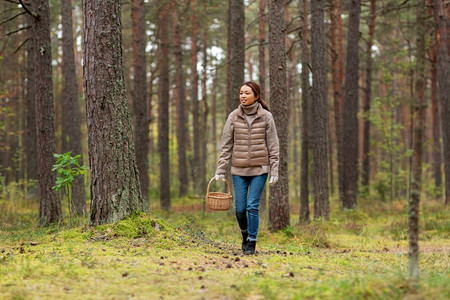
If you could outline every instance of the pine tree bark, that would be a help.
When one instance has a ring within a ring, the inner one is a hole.
[[[62,153],[63,149],[63,142],[62,138],[57,138],[62,136],[62,126],[63,122],[62,111],[62,101],[60,101],[62,92],[62,80],[54,80],[54,99],[56,99],[55,104],[55,133],[57,137],[55,141],[56,145],[56,153]],[[62,68],[53,68],[53,74],[54,78],[62,78]],[[62,58],[58,53],[51,58],[56,59],[58,60]]]
[[[207,98],[207,72],[208,56],[207,52],[208,42],[208,24],[204,25],[203,38],[203,47],[202,51],[203,61],[202,87],[202,101],[203,107],[202,107],[201,130],[200,138],[201,142],[201,157],[200,178],[201,194],[206,194],[206,189],[207,185],[206,178],[207,152],[208,138],[208,130],[207,126],[209,111],[208,103]]]
[[[169,31],[167,19],[169,14],[169,4],[163,3],[160,9],[158,19],[160,47],[159,52],[161,62],[160,63],[159,92],[158,115],[158,150],[160,158],[160,198],[161,208],[164,210],[170,210],[171,206],[170,189],[170,175],[169,152],[169,91],[170,87],[169,82],[169,62],[167,58],[169,55],[169,44],[168,35]]]
[[[217,163],[217,154],[219,147],[217,143],[218,139],[217,138],[217,89],[217,70],[214,74],[212,81],[211,94],[211,116],[212,132],[213,150],[214,148],[213,155],[213,161]]]
[[[154,85],[155,77],[159,74],[158,70],[159,66],[158,63],[155,68],[152,68],[150,77],[148,84],[148,105],[147,118],[149,121],[149,127],[154,121],[153,113],[154,109],[153,96],[155,94],[154,89]],[[155,139],[153,130],[149,132],[148,144],[150,155],[150,159],[153,161],[156,155]]]
[[[442,147],[441,140],[442,136],[441,132],[440,113],[438,94],[437,62],[438,42],[437,30],[431,29],[433,33],[430,45],[430,62],[431,60],[430,77],[431,81],[430,86],[431,111],[432,125],[432,136],[433,142],[431,154],[431,157],[433,169],[433,175],[435,186],[437,191],[436,198],[439,199],[442,197],[442,173],[441,169],[442,165]],[[427,13],[430,18],[433,18],[433,0],[428,0],[428,6]]]
[[[20,105],[21,99],[20,92],[18,88],[21,83],[21,72],[11,72],[9,76],[12,80],[10,79],[14,87],[10,89],[12,92],[10,102],[7,104],[15,116],[9,115],[7,119],[7,125],[6,129],[7,141],[6,146],[8,155],[8,159],[3,166],[8,166],[5,178],[6,182],[18,182],[19,178],[19,160],[14,159],[19,151],[19,134],[21,130],[20,121]],[[14,55],[8,59],[8,70],[20,70],[19,55]],[[17,49],[20,44],[18,39],[14,39],[11,46]],[[15,23],[18,25],[18,19]]]
[[[338,189],[340,202],[342,205],[344,192],[343,191],[343,135],[342,125],[343,103],[343,83],[344,79],[343,56],[343,47],[342,43],[343,39],[342,28],[342,5],[341,0],[330,0],[330,18],[331,22],[330,27],[331,53],[331,61],[332,81],[333,93],[334,111],[335,131],[337,155],[338,177]]]
[[[17,109],[19,116],[19,129],[21,137],[18,136],[18,143],[19,151],[21,151],[21,157],[17,163],[18,169],[17,176],[17,181],[22,180],[26,180],[25,173],[25,167],[24,144],[24,137],[25,137],[24,133],[26,129],[25,125],[26,119],[25,120],[26,110],[26,89],[22,86],[19,93],[20,95],[20,100],[17,104]],[[26,62],[27,56],[26,51],[22,51],[20,59],[18,58],[21,63],[20,81],[23,84],[26,80]],[[26,33],[23,33],[23,37],[26,38]],[[27,188],[25,188],[26,195],[28,193]]]
[[[4,113],[0,114],[1,119],[0,122],[2,125],[0,143],[0,161],[2,178],[2,182],[6,185],[16,181],[16,172],[17,168],[14,157],[17,152],[18,142],[18,136],[16,132],[18,132],[18,111],[17,106],[20,100],[17,87],[20,86],[19,76],[21,72],[16,72],[19,68],[19,55],[11,55],[3,62],[2,67],[4,70],[0,76],[0,82],[4,83],[8,80],[9,84],[2,85],[2,88],[7,87],[6,89],[9,95],[8,97],[8,101],[2,101],[0,104]],[[3,31],[6,26],[6,31],[13,30],[19,26],[17,19],[16,22],[11,22],[1,25]],[[19,39],[13,39],[8,43],[11,48],[16,49],[19,45]]]
[[[314,162],[313,188],[314,198],[314,217],[329,220],[329,214],[328,171],[328,151],[327,147],[328,131],[328,109],[326,95],[326,76],[325,55],[324,12],[324,0],[311,1],[311,61],[313,82],[312,89],[312,95],[311,116],[312,120],[311,125],[314,130],[312,130],[310,139]]]
[[[230,62],[230,67],[229,71],[230,77],[230,111],[232,111],[239,106],[240,103],[238,95],[240,86],[244,83],[245,55],[245,8],[243,0],[229,0],[230,22],[230,54],[228,58]]]
[[[134,139],[137,165],[139,172],[139,179],[145,210],[149,210],[149,204],[148,193],[149,187],[148,164],[148,155],[149,151],[148,142],[149,133],[147,113],[148,108],[147,103],[147,83],[146,50],[145,13],[144,0],[132,0],[131,5],[133,57],[134,80],[133,101],[135,121],[135,132]]]
[[[231,64],[230,60],[231,56],[231,9],[230,0],[228,1],[227,18],[227,47],[226,58],[227,56],[226,63],[226,100],[225,98],[226,106],[226,116],[230,115],[232,105],[231,102]]]
[[[447,42],[447,47],[448,53],[450,56],[450,20],[449,22],[450,14],[450,5],[447,3],[446,2],[445,9],[445,13],[444,13],[446,20],[446,32],[445,39]]]
[[[437,44],[438,51],[437,54],[437,69],[439,92],[439,99],[441,111],[440,115],[441,119],[444,159],[445,195],[445,203],[448,204],[450,200],[450,122],[446,121],[450,119],[450,63],[449,50],[446,41],[443,37],[447,37],[446,18],[443,8],[442,1],[438,0],[433,0],[433,9],[435,24],[438,36],[440,37]]]
[[[370,0],[370,14],[368,27],[369,27],[367,42],[366,55],[366,72],[364,96],[364,103],[363,110],[364,108],[363,149],[362,176],[362,184],[365,186],[369,186],[370,180],[370,121],[369,117],[371,104],[371,99],[372,63],[373,62],[372,55],[372,49],[376,16],[376,0]]]
[[[259,0],[259,22],[258,33],[259,33],[258,37],[259,41],[258,52],[258,57],[259,79],[259,85],[261,89],[261,97],[266,100],[266,75],[267,77],[266,70],[266,55],[265,51],[266,47],[265,45],[266,41],[266,19],[265,14],[266,4],[266,0]]]
[[[269,0],[269,38],[270,92],[271,94],[270,99],[272,111],[278,134],[280,151],[279,152],[280,161],[279,168],[279,181],[270,187],[269,204],[269,230],[278,230],[284,228],[290,224],[289,192],[288,159],[288,125],[286,121],[289,119],[288,109],[288,97],[286,71],[285,29],[284,19],[284,0]]]
[[[266,75],[267,77],[266,70],[266,56],[265,52],[266,46],[265,47],[266,39],[266,19],[265,15],[266,5],[266,0],[259,0],[259,22],[258,33],[259,33],[258,37],[259,41],[258,52],[258,58],[259,80],[259,85],[261,89],[261,98],[266,100]],[[260,209],[265,212],[267,205],[267,193],[265,187],[261,195],[260,204]]]
[[[416,52],[415,81],[415,97],[414,110],[415,114],[413,136],[413,149],[411,171],[411,179],[409,203],[409,259],[409,271],[411,280],[418,280],[419,276],[419,248],[418,244],[419,230],[419,209],[422,172],[423,139],[425,100],[424,96],[425,90],[425,69],[426,51],[425,47],[426,27],[425,23],[426,13],[426,0],[418,1],[416,20],[417,31],[416,40],[417,49]]]
[[[122,58],[121,9],[120,0],[107,1],[95,0],[83,0],[84,40],[84,68],[83,66],[88,132],[89,161],[91,176],[91,190],[90,222],[94,225],[115,222],[135,212],[145,210],[139,183],[139,173],[137,168],[130,115],[128,110]]]
[[[173,50],[175,61],[175,80],[176,88],[174,92],[176,105],[176,131],[178,145],[177,149],[178,161],[178,180],[180,184],[179,189],[179,196],[181,197],[186,196],[188,189],[188,176],[186,154],[187,123],[186,118],[186,99],[185,82],[183,70],[183,55],[180,41],[181,39],[181,25],[177,15],[177,7],[175,1],[171,1],[173,39]]]
[[[62,213],[60,200],[56,192],[52,189],[56,181],[56,177],[52,169],[54,163],[55,143],[54,109],[53,102],[53,82],[52,78],[50,24],[50,12],[48,0],[36,0],[31,3],[31,9],[38,17],[33,18],[34,35],[36,39],[35,66],[36,83],[35,88],[36,117],[37,139],[38,173],[38,177],[40,193],[39,212],[39,221],[42,226],[61,221]]]
[[[81,112],[79,103],[77,79],[76,78],[76,71],[74,51],[72,12],[72,0],[61,0],[61,7],[62,36],[63,48],[63,61],[62,68],[63,78],[62,101],[62,111],[64,116],[62,119],[62,129],[63,153],[71,151],[72,156],[80,155],[79,163],[82,165],[83,161],[81,129]],[[86,208],[85,189],[84,176],[76,176],[72,186],[72,201],[73,213],[77,215],[86,215]]]
[[[437,39],[436,34],[433,34],[432,41],[430,47],[430,58],[431,62],[430,77],[431,81],[430,88],[431,110],[432,134],[433,145],[432,146],[432,158],[433,174],[434,182],[436,189],[440,192],[435,196],[439,199],[442,195],[441,193],[442,187],[442,174],[441,170],[442,162],[441,129],[440,124],[439,109],[438,94],[438,89],[437,85],[438,80],[437,75],[437,59],[436,55]],[[432,3],[432,0],[428,1]]]
[[[194,153],[191,162],[191,169],[194,185],[194,189],[197,194],[201,194],[201,190],[202,188],[200,180],[201,169],[200,156],[201,147],[200,132],[200,117],[198,93],[198,71],[197,67],[198,59],[198,14],[197,0],[191,1],[192,13],[191,22],[192,26],[191,47],[191,94],[193,131],[193,147]]]
[[[299,218],[300,224],[306,224],[310,222],[309,195],[309,136],[308,125],[310,120],[309,116],[310,106],[310,91],[309,78],[310,74],[309,70],[310,66],[309,35],[308,20],[308,4],[307,0],[301,0],[300,5],[301,31],[300,29],[302,51],[301,58],[302,69],[301,76],[302,104],[301,119],[301,159],[300,166],[301,164],[300,185],[300,211]]]
[[[26,161],[26,177],[28,181],[38,179],[38,168],[37,145],[36,115],[35,94],[35,58],[36,44],[32,16],[27,15],[27,23],[32,26],[27,31],[27,66],[26,71],[27,75],[26,88],[26,136],[24,140],[24,145]],[[30,192],[34,195],[34,190]]]
[[[357,203],[356,199],[357,195],[358,163],[358,126],[357,115],[358,111],[359,79],[359,60],[358,56],[359,28],[360,4],[360,0],[352,0],[350,5],[347,46],[347,59],[345,77],[343,115],[343,162],[344,164],[343,173],[344,201],[341,206],[346,209],[352,209],[356,208]]]

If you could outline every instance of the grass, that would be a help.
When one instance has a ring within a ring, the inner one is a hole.
[[[86,220],[71,220],[71,225],[61,224],[46,228],[36,227],[37,204],[23,199],[13,203],[9,200],[0,200],[0,299],[281,299],[450,299],[450,276],[449,209],[431,201],[421,206],[420,281],[412,284],[408,279],[408,253],[406,206],[399,202],[387,204],[360,203],[360,211],[341,211],[334,206],[330,222],[313,222],[306,226],[297,226],[298,215],[292,214],[291,226],[277,232],[268,232],[266,216],[262,217],[256,256],[243,256],[240,250],[240,235],[233,213],[196,212],[189,208],[182,212],[185,203],[195,204],[192,199],[180,199],[173,202],[174,212],[164,212],[153,206],[150,214],[139,213],[115,224],[93,227],[87,226]]]

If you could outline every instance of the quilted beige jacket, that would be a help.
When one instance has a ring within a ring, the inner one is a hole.
[[[230,113],[224,126],[221,143],[221,152],[218,161],[218,166],[215,174],[225,174],[231,158],[231,174],[243,176],[255,176],[270,172],[270,176],[278,176],[279,156],[279,143],[274,120],[272,114],[266,110],[258,103],[258,107],[256,111],[256,115],[251,118],[246,118],[242,105]],[[249,125],[248,119],[251,121]]]

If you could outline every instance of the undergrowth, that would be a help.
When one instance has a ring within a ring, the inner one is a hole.
[[[176,212],[164,212],[153,207],[151,213],[137,213],[116,223],[92,227],[84,218],[43,228],[36,225],[37,204],[21,198],[13,204],[5,199],[0,199],[0,299],[176,299],[389,299],[450,299],[449,274],[450,259],[449,226],[449,210],[433,203],[425,204],[421,212],[420,257],[420,281],[417,285],[408,281],[408,249],[406,207],[398,203],[367,206],[363,203],[358,210],[341,211],[334,208],[329,221],[312,221],[306,225],[298,226],[298,215],[292,215],[291,225],[277,232],[268,231],[267,217],[262,213],[256,256],[245,256],[240,249],[241,236],[232,212],[181,212],[186,199],[173,202]]]

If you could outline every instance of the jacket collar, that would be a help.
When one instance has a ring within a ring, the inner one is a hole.
[[[264,110],[259,102],[258,101],[258,106],[256,114],[256,118],[258,118],[262,116],[263,114],[263,110]],[[243,118],[245,118],[244,110],[242,106],[242,104],[240,104],[238,108],[238,115]]]

